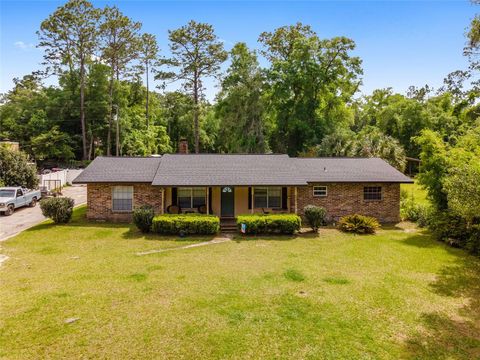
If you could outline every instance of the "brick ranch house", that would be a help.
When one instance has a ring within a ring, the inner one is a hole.
[[[87,184],[87,218],[96,220],[119,221],[131,221],[132,210],[143,205],[151,205],[157,214],[169,213],[174,208],[183,212],[200,212],[217,215],[223,219],[232,219],[241,214],[256,213],[295,213],[303,216],[303,208],[310,204],[325,207],[329,220],[335,220],[344,215],[356,213],[375,217],[385,223],[399,222],[400,184],[413,181],[380,158],[292,158],[287,155],[168,154],[160,157],[98,157],[73,181],[77,184]]]

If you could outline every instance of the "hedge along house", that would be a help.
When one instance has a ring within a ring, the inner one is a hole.
[[[325,207],[329,220],[335,220],[344,215],[355,213],[376,217],[381,222],[399,222],[400,200],[400,183],[411,183],[412,180],[379,158],[292,158],[287,155],[189,154],[169,154],[159,157],[97,157],[73,182],[87,184],[87,215],[89,219],[116,221],[130,221],[134,208],[146,205],[152,206],[158,215],[172,211],[189,212],[200,212],[216,215],[223,219],[231,219],[241,214],[258,213],[296,213],[303,216],[303,208],[310,204]]]

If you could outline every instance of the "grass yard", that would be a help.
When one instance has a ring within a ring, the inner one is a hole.
[[[414,180],[416,181],[412,184],[401,184],[401,189],[407,191],[409,195],[409,197],[413,197],[414,201],[417,203],[425,205],[431,204],[427,197],[427,192],[418,182],[418,180]]]
[[[449,248],[420,232],[392,228],[371,236],[344,235],[332,229],[322,229],[320,236],[304,235],[295,238],[241,239],[213,245],[141,256],[135,254],[140,251],[182,246],[193,241],[141,236],[132,226],[89,223],[83,220],[84,209],[77,209],[72,224],[61,226],[45,223],[2,243],[0,252],[11,257],[0,267],[0,358],[11,359],[45,358],[176,359],[275,359],[279,358],[292,359],[469,359],[480,358],[480,261],[457,249]],[[64,323],[67,318],[79,318],[74,323]]]

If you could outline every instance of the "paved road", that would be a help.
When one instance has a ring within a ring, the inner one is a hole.
[[[14,214],[10,216],[6,216],[0,215],[0,241],[4,240],[43,221],[45,220],[45,217],[43,216],[39,205],[33,208],[25,207],[15,210]],[[76,206],[86,202],[86,186],[70,186],[62,190],[63,195],[74,199]]]

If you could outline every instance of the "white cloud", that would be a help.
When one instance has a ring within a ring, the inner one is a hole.
[[[234,43],[228,40],[221,38],[219,38],[219,41],[225,43],[223,44],[227,44],[233,46],[234,44]]]
[[[16,41],[14,44],[15,47],[22,50],[27,51],[31,49],[35,48],[35,45],[31,43],[26,43],[22,41]]]

